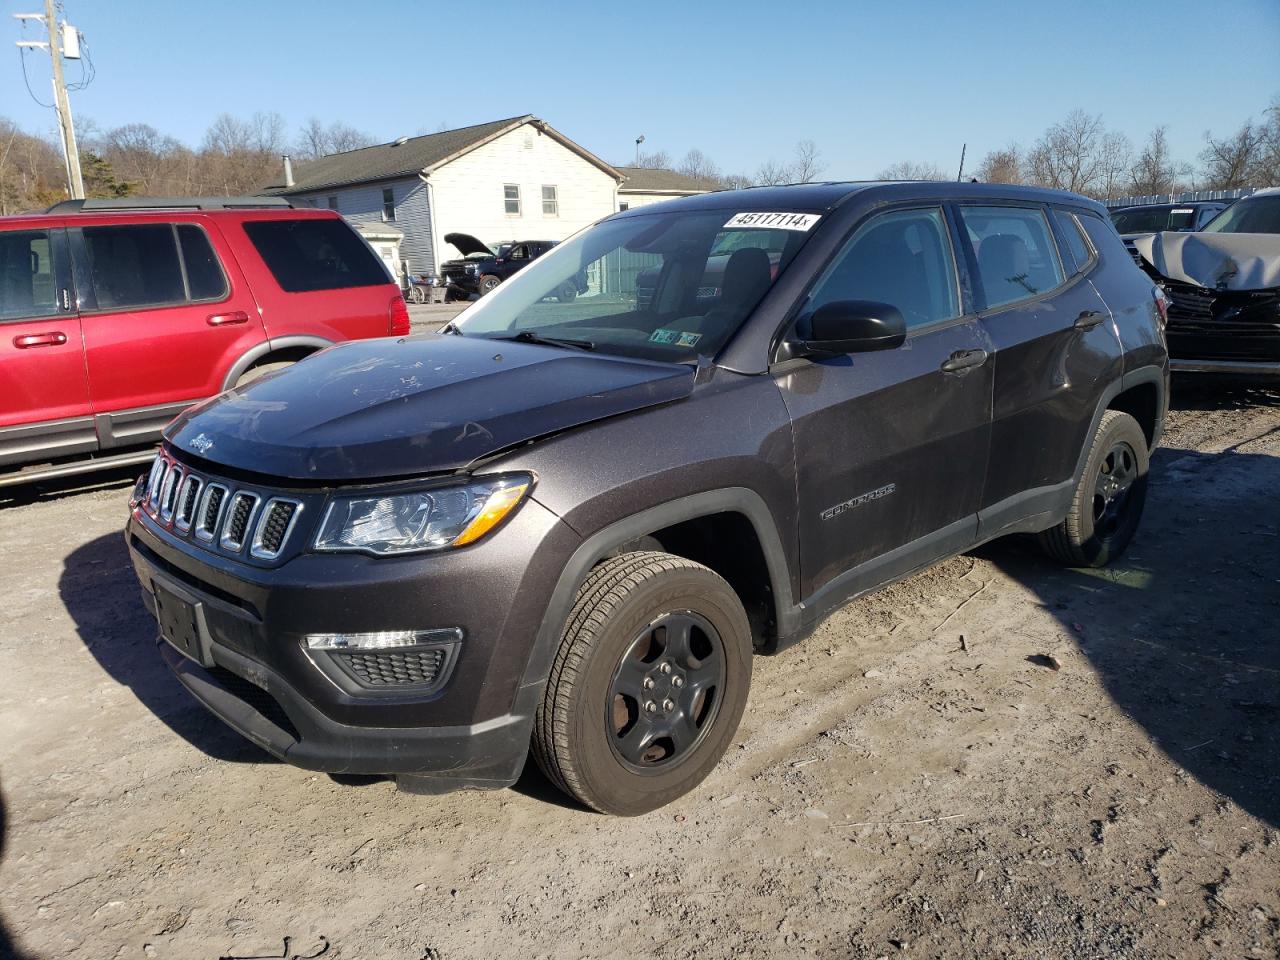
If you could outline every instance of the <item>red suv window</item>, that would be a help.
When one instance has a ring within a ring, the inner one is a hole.
[[[334,219],[247,221],[243,228],[283,290],[294,293],[386,284],[390,279],[380,260],[354,231],[341,221]]]

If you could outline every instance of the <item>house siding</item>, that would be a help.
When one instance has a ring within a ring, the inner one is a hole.
[[[618,203],[628,203],[628,209],[632,209],[695,194],[661,194],[638,192],[628,192],[622,189],[618,194]]]
[[[327,189],[291,195],[291,200],[323,208],[327,206],[327,197],[338,197],[338,212],[354,226],[384,224],[382,195],[383,189],[392,188],[395,205],[396,219],[391,223],[405,234],[401,246],[401,259],[407,262],[410,273],[436,272],[430,224],[429,194],[424,183],[418,177]]]
[[[618,182],[613,176],[528,123],[501,136],[448,163],[429,174],[435,205],[436,227],[440,238],[454,231],[472,234],[488,245],[510,240],[561,240],[616,210]],[[522,210],[518,217],[504,213],[504,184],[519,184]],[[542,185],[556,185],[559,211],[556,217],[542,214]],[[459,253],[441,240],[443,258],[448,261]]]

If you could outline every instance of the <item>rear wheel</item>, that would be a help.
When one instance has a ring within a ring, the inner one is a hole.
[[[577,293],[577,289],[572,282],[567,282],[560,287],[557,298],[560,303],[571,303],[576,299]]]
[[[1063,522],[1040,535],[1040,542],[1051,557],[1068,566],[1102,567],[1121,555],[1138,529],[1145,501],[1149,456],[1145,434],[1135,419],[1127,413],[1108,409],[1104,414],[1094,435],[1086,465],[1074,495],[1070,511]]]
[[[246,370],[237,380],[235,386],[240,387],[250,383],[265,375],[290,366],[297,361],[291,360],[286,360],[261,363]]]
[[[693,789],[712,770],[730,744],[744,710],[750,681],[752,649],[750,628],[741,603],[731,587],[710,569],[681,557],[657,552],[634,552],[607,559],[594,569],[577,593],[535,722],[534,757],[556,786],[598,812],[629,816],[653,811]]]
[[[491,292],[499,285],[501,281],[499,277],[492,275],[485,275],[480,279],[479,288],[480,295],[482,296]]]

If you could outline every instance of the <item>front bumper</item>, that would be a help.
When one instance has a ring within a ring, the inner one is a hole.
[[[531,499],[494,538],[457,551],[400,558],[302,554],[274,568],[254,566],[199,549],[138,509],[131,516],[125,537],[148,607],[172,620],[175,599],[187,621],[181,651],[167,640],[159,640],[161,654],[182,684],[220,719],[278,758],[304,768],[335,773],[395,774],[403,787],[421,792],[508,786],[520,775],[545,677],[525,677],[534,639],[559,572],[555,557],[567,558],[581,541],[553,515]],[[325,655],[305,648],[306,634],[455,626],[464,631],[440,684],[362,689],[324,663]]]

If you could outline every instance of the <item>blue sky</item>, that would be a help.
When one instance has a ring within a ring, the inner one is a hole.
[[[626,162],[636,136],[676,157],[699,147],[727,172],[751,172],[767,159],[785,160],[799,138],[816,140],[829,178],[863,178],[902,158],[954,168],[964,141],[974,164],[987,151],[1015,141],[1027,146],[1050,124],[1081,107],[1139,143],[1154,126],[1166,124],[1177,156],[1194,162],[1207,129],[1226,134],[1280,95],[1280,0],[1109,2],[783,2],[693,0],[612,5],[591,0],[417,4],[392,0],[286,2],[117,0],[65,0],[67,14],[91,44],[98,75],[90,88],[72,95],[73,111],[103,128],[140,120],[195,145],[216,114],[278,110],[294,129],[311,116],[348,123],[382,140],[527,113],[536,114],[609,161]],[[31,128],[53,129],[53,113],[31,103],[12,41],[23,35],[10,14],[42,7],[38,0],[0,0],[0,114]],[[48,101],[48,58],[27,54],[33,90]]]

